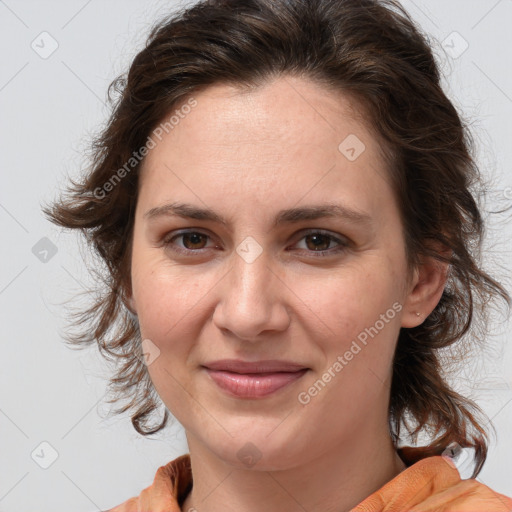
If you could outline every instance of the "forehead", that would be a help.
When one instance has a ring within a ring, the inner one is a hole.
[[[242,90],[231,85],[219,84],[207,88],[193,97],[197,103],[167,132],[145,158],[141,182],[141,192],[149,193],[153,202],[164,200],[167,192],[181,190],[190,198],[194,194],[206,203],[218,202],[214,196],[253,193],[251,198],[263,205],[274,200],[284,201],[287,195],[291,203],[308,194],[316,199],[332,199],[333,192],[338,196],[360,194],[359,202],[371,202],[372,188],[381,186],[386,177],[381,149],[378,141],[366,127],[357,103],[352,97],[340,93],[336,94],[313,82],[293,77],[282,77],[270,83],[252,90]]]
[[[363,107],[352,96],[339,92],[335,93],[311,81],[286,75],[262,86],[251,88],[242,88],[226,84],[212,85],[193,96],[197,104],[188,114],[182,115],[178,125],[172,128],[169,133],[176,143],[199,143],[203,145],[217,147],[228,146],[232,147],[234,143],[243,144],[263,144],[270,146],[309,144],[315,144],[336,149],[340,141],[350,133],[358,135],[361,139],[368,139],[369,135],[362,117]]]

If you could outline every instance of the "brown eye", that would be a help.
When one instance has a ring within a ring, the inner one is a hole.
[[[186,254],[201,253],[203,249],[209,249],[206,245],[210,236],[200,232],[192,231],[177,233],[167,237],[162,241],[165,248],[177,253]],[[181,244],[177,244],[176,241],[181,239]]]
[[[329,247],[333,240],[332,237],[327,236],[322,234],[314,234],[305,236],[306,244],[309,249],[316,251],[317,250],[321,251],[329,249]]]
[[[314,257],[332,256],[342,252],[348,250],[350,245],[348,240],[344,239],[344,237],[339,238],[331,234],[316,230],[308,232],[300,239],[300,243],[304,239],[305,251]]]
[[[200,233],[193,232],[191,233],[187,233],[180,235],[183,240],[183,244],[186,248],[191,250],[196,249],[201,249],[204,242],[207,236]]]

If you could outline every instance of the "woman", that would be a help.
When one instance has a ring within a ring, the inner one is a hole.
[[[441,88],[438,69],[427,41],[397,2],[386,0],[210,0],[163,20],[151,33],[146,48],[137,55],[127,76],[112,84],[121,93],[106,130],[97,141],[93,170],[47,213],[58,225],[82,230],[108,268],[108,291],[79,319],[84,331],[73,343],[97,343],[103,354],[120,362],[112,382],[120,397],[130,397],[133,426],[144,436],[164,428],[170,411],[185,428],[190,452],[158,469],[152,486],[112,510],[116,512],[199,510],[289,511],[512,510],[512,500],[473,479],[463,481],[449,455],[465,447],[474,449],[476,478],[487,456],[487,435],[474,404],[451,389],[443,377],[439,349],[468,340],[462,336],[480,320],[476,313],[494,297],[510,302],[506,290],[478,266],[474,250],[481,241],[483,221],[472,191],[479,173],[471,156],[469,134]],[[400,447],[405,428],[414,442],[419,433],[429,433],[432,441],[424,447]],[[157,425],[150,422],[158,406],[157,393],[167,409]]]

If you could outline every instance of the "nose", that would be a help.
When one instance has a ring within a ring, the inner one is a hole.
[[[233,264],[225,277],[219,284],[219,290],[220,296],[213,315],[213,321],[216,326],[223,331],[230,331],[234,337],[247,341],[258,341],[262,339],[262,335],[267,331],[281,332],[286,330],[290,323],[290,317],[287,306],[287,298],[291,293],[282,279],[277,274],[275,269],[263,251],[254,261],[246,260],[237,253],[233,254]]]

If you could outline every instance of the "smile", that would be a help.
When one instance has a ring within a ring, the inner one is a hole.
[[[215,384],[222,390],[231,396],[242,398],[253,399],[265,397],[299,380],[308,370],[306,368],[294,371],[259,373],[248,373],[246,374],[223,370],[216,370],[209,368],[204,368]]]

